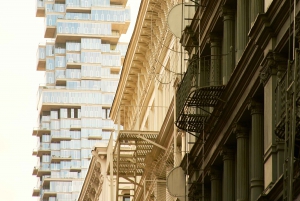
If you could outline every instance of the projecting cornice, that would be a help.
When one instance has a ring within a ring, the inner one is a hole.
[[[123,95],[126,88],[130,88],[130,86],[126,86],[127,80],[131,70],[131,66],[133,66],[136,74],[143,68],[143,66],[139,61],[137,65],[136,62],[133,61],[136,50],[139,42],[139,38],[141,34],[144,20],[145,19],[146,11],[148,7],[149,0],[143,0],[145,1],[141,1],[141,3],[135,26],[130,43],[129,44],[125,59],[123,65],[123,67],[120,79],[118,86],[112,106],[110,115],[111,119],[115,121],[116,122],[118,111],[121,104]],[[134,86],[132,86],[131,90],[134,90]],[[144,45],[144,48],[147,48],[147,46]]]
[[[168,12],[178,0],[163,1],[157,0],[143,0],[141,3],[135,27],[127,52],[123,65],[123,67],[118,87],[111,110],[110,116],[112,120],[117,123],[118,115],[118,111],[122,110],[121,114],[124,115],[124,106],[130,105],[132,110],[132,108],[143,104],[146,97],[145,94],[150,88],[152,81],[152,79],[150,75],[158,73],[162,65],[158,65],[158,60],[160,63],[165,56],[168,48],[163,48],[163,45],[168,47],[172,40],[166,40],[167,37],[173,37],[168,30],[166,20]],[[133,119],[131,123],[135,123]],[[124,116],[120,118],[123,120]],[[121,122],[122,125],[125,122]]]

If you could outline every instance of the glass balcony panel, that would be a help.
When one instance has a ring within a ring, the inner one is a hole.
[[[51,130],[56,130],[60,129],[60,122],[57,118],[57,120],[52,119],[54,120],[51,120]]]
[[[102,104],[108,104],[108,105],[112,104],[115,94],[102,94]]]
[[[75,104],[101,104],[102,102],[101,96],[103,96],[99,93],[89,92],[52,92],[44,91],[42,95],[42,99],[43,103],[55,103],[70,104],[74,103]],[[112,103],[113,97],[114,96],[111,96],[107,97],[109,98],[105,97],[106,102],[104,103]]]
[[[46,170],[50,170],[51,164],[50,163],[46,163],[42,162],[40,165],[40,169],[46,171]]]
[[[38,51],[38,59],[45,59],[46,57],[46,50],[45,46],[39,46]]]
[[[64,70],[57,70],[56,68],[55,73],[55,79],[61,79],[66,78],[66,71]]]
[[[51,137],[50,135],[42,135],[42,142],[48,143],[46,142],[50,143]]]
[[[82,169],[80,173],[80,178],[85,178],[87,174],[88,169]]]
[[[94,6],[109,7],[110,5],[110,0],[92,0],[92,5]]]
[[[124,21],[128,19],[128,16],[125,16],[129,13],[125,10],[92,10],[91,13],[91,19],[97,21],[104,21],[121,22],[126,22]],[[129,11],[130,13],[130,10]]]
[[[47,44],[46,47],[46,56],[54,56],[54,45]]]
[[[105,140],[109,140],[111,135],[111,131],[102,131],[102,139]]]
[[[51,150],[60,150],[60,143],[58,142],[54,143],[51,143]]]
[[[101,66],[82,66],[81,74],[82,78],[87,77],[91,77],[100,78],[101,76]]]
[[[71,155],[71,150],[60,150],[60,157],[65,158],[72,158]]]
[[[131,13],[130,8],[126,8],[125,11],[125,21],[131,21]]]
[[[71,137],[73,139],[80,139],[81,137],[81,132],[79,131],[70,131]]]
[[[86,159],[91,158],[92,154],[91,155],[91,150],[89,149],[81,149],[81,157],[82,159]]]
[[[106,128],[112,128],[113,130],[114,126],[114,122],[112,120],[108,119],[103,119],[102,122],[103,125],[102,126]]]
[[[89,50],[101,50],[101,39],[86,38],[82,38],[81,41],[81,45],[82,49]]]
[[[101,52],[81,52],[81,62],[84,63],[96,63],[100,64],[103,60],[102,57],[103,59],[103,55],[101,55]]]
[[[81,81],[67,81],[66,84],[66,88],[69,89],[81,89],[80,82]]]
[[[54,84],[55,83],[55,79],[54,72],[46,72],[46,84]]]
[[[82,118],[81,121],[82,125],[81,123],[82,128],[101,128],[102,126],[102,119],[94,118]]]
[[[104,52],[110,52],[111,50],[111,45],[109,44],[101,44],[101,51]]]
[[[81,55],[78,53],[67,53],[66,55],[67,63],[80,63],[81,61]]]
[[[44,0],[37,0],[37,7],[40,8],[44,7]]]
[[[51,156],[54,157],[60,157],[61,155],[59,150],[57,151],[53,151],[52,149],[51,154]]]
[[[66,44],[62,43],[57,43],[59,44],[55,44],[55,54],[66,54]]]
[[[65,67],[66,67],[66,57],[64,56],[55,56],[55,67],[62,67],[60,68]]]
[[[65,182],[55,181],[51,181],[50,184],[50,191],[59,192],[72,192],[72,182]]]
[[[65,18],[63,19],[72,20],[84,20],[88,21],[86,20],[91,20],[91,14],[87,13],[66,13]]]
[[[71,160],[71,168],[81,168],[81,160]]]
[[[101,91],[106,92],[115,92],[117,89],[118,85],[118,81],[111,81],[103,80],[101,84]]]
[[[66,78],[73,79],[80,79],[81,77],[81,70],[77,69],[67,69],[66,72]]]
[[[46,27],[47,26],[56,26],[57,24],[57,19],[63,19],[64,17],[63,15],[53,14],[47,14],[45,20]]]
[[[116,33],[113,33],[111,28],[111,24],[107,24],[91,23],[87,23],[79,22],[81,23],[75,22],[57,22],[57,33],[60,34],[66,34],[93,35],[97,34],[100,35],[116,35]]]
[[[41,119],[41,122],[50,122],[50,116],[43,115]]]
[[[101,71],[101,77],[104,78],[119,78],[120,76],[120,71],[111,71],[111,68],[102,68]]]
[[[121,53],[121,56],[125,56],[128,48],[128,44],[126,44],[118,43],[115,50]]]
[[[42,142],[41,144],[40,142],[40,148],[38,149],[43,150],[50,150],[50,143],[46,143]],[[45,160],[44,162],[46,162]]]
[[[50,118],[53,119],[58,119],[58,111],[54,110],[53,109],[50,113]]]
[[[42,155],[42,162],[45,163],[50,163],[50,158],[51,160],[50,155]],[[50,145],[49,144],[49,146],[50,146]],[[50,147],[49,148],[50,150]]]
[[[82,117],[94,117],[98,118],[102,117],[101,110],[102,112],[102,107],[100,106],[82,106],[81,109]]]
[[[60,173],[59,169],[55,171],[51,171],[51,177],[49,178],[60,178]]]
[[[80,51],[81,49],[81,43],[79,42],[67,41],[66,44],[66,50],[69,51]]]
[[[47,4],[46,7],[46,11],[49,12],[58,12],[65,13],[65,4]]]
[[[46,61],[46,70],[54,70],[55,64],[54,66],[55,62],[53,58],[47,58]]]
[[[83,80],[79,82],[81,83],[81,89],[86,90],[100,90],[101,88],[101,81],[87,80]]]
[[[102,66],[121,66],[121,55],[102,55]]]
[[[67,170],[61,170],[60,173],[60,178],[72,178],[77,179],[79,175],[78,176],[78,172],[71,172]]]

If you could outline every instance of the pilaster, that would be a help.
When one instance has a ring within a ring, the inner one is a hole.
[[[235,10],[231,9],[226,6],[223,6],[220,13],[223,18],[223,45],[222,49],[223,59],[222,66],[223,72],[222,76],[223,80],[222,79],[223,84],[227,84],[235,65]]]
[[[221,176],[222,176],[221,172],[218,168],[213,166],[210,171],[211,189],[211,201],[222,201],[222,180]]]
[[[257,15],[264,12],[264,0],[251,0],[251,5],[250,14],[251,24],[254,23],[255,19],[256,19]]]
[[[287,65],[287,60],[281,55],[273,51],[269,51],[262,63],[263,68],[260,74],[261,82],[264,87],[264,114],[268,114],[264,118],[264,167],[265,171],[264,176],[264,184],[265,188],[272,183],[276,182],[276,181],[282,173],[283,156],[283,151],[280,147],[284,146],[283,145],[275,134],[276,126],[281,120],[281,99],[280,88],[278,85],[278,83],[282,77]]]
[[[249,0],[238,0],[237,3],[237,52],[236,61],[239,61],[240,58],[243,53],[246,46],[248,42],[249,21]]]
[[[234,162],[234,150],[228,147],[224,147],[221,152],[221,154],[223,157],[223,176],[222,193],[223,201],[234,201],[235,199],[235,185]]]
[[[237,176],[237,201],[248,201],[249,199],[249,136],[249,132],[247,128],[242,126],[238,124],[236,124],[234,129],[235,135],[236,133],[237,145],[237,170],[236,168]]]
[[[221,41],[222,43],[221,37],[214,33],[211,33],[210,36],[209,40],[211,51],[211,60],[210,65],[211,63],[210,72],[210,86],[220,85],[221,83],[221,53],[222,55],[221,48]]]
[[[251,184],[250,188],[251,188],[250,200],[252,201],[256,201],[259,195],[263,192],[264,188],[264,157],[263,159],[264,151],[263,147],[264,137],[264,132],[263,105],[260,103],[253,100],[251,100],[249,106],[249,108],[251,112],[252,123],[251,136],[251,160],[250,158],[251,164],[250,163],[251,169]]]

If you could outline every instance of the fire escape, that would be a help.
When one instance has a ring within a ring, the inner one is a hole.
[[[280,140],[284,141],[284,155],[283,190],[283,201],[290,201],[294,200],[294,193],[297,181],[300,177],[300,109],[300,92],[299,88],[300,80],[300,64],[299,60],[300,56],[300,53],[298,49],[296,49],[295,54],[295,59],[293,62],[289,62],[287,70],[278,78],[275,94],[276,107],[275,112],[275,133]]]

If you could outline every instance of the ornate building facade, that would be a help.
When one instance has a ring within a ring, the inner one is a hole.
[[[168,14],[178,2],[174,0],[166,1],[148,0],[142,2],[135,30],[124,62],[124,66],[110,115],[114,122],[123,126],[123,130],[118,129],[118,137],[112,150],[112,164],[106,171],[114,176],[115,180],[114,200],[122,200],[122,190],[126,187],[129,192],[130,200],[183,200],[196,201],[200,200],[221,201],[247,200],[252,201],[278,200],[290,201],[299,199],[300,190],[299,186],[299,118],[300,95],[299,88],[300,73],[299,54],[299,17],[300,5],[299,1],[275,0],[204,0],[181,4],[182,11],[194,15],[190,17],[181,17],[181,38],[177,38],[172,34],[166,23]],[[183,176],[178,174],[176,182],[182,184],[184,195],[175,195],[167,184],[169,173],[179,166],[183,171]]]

